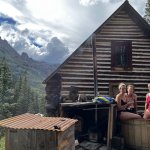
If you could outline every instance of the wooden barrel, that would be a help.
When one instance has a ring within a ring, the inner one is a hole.
[[[140,119],[136,119],[132,120],[127,120],[122,122],[121,124],[122,128],[121,127],[123,138],[124,136],[125,147],[129,149],[144,150],[150,150],[150,120]]]

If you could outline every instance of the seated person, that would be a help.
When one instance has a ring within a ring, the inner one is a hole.
[[[136,113],[137,103],[137,96],[134,92],[134,86],[132,85],[128,85],[127,88],[127,102],[131,102],[132,104],[127,107],[127,109],[129,112]]]
[[[150,117],[150,82],[148,85],[149,93],[146,94],[145,108],[144,114],[143,118],[145,119],[149,119]]]
[[[126,89],[126,85],[124,83],[120,83],[118,87],[119,89],[119,95],[118,93],[116,97],[117,107],[118,117],[120,120],[135,119],[141,118],[141,117],[140,115],[129,112],[127,108],[131,105],[135,104],[134,103],[132,100],[132,102],[128,102],[127,99]]]

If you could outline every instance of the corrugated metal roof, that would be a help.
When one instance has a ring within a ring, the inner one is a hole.
[[[0,126],[8,128],[19,129],[38,129],[42,130],[57,131],[64,131],[69,127],[77,122],[77,120],[68,118],[56,117],[41,117],[43,116],[27,113],[25,114],[24,114],[13,117],[6,119],[0,121]]]

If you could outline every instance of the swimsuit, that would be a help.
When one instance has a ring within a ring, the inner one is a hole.
[[[127,108],[126,109],[127,111],[132,113],[136,113],[135,104],[135,99],[134,98],[136,97],[133,96],[129,98],[128,96],[128,102],[130,102],[134,101],[134,104],[131,105]]]
[[[149,93],[146,99],[147,107],[147,108],[150,113],[150,93]]]
[[[120,118],[121,111],[122,112],[128,112],[126,109],[124,110],[118,110],[117,113],[118,118]],[[127,102],[124,102],[121,98],[121,104],[122,106],[127,104]]]

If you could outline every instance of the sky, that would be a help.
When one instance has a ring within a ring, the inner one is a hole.
[[[31,57],[37,60],[51,60],[50,63],[62,62],[66,58],[75,50],[113,13],[125,0],[0,0],[0,37],[8,41],[10,45],[20,53],[25,52]],[[145,7],[147,0],[128,0],[131,5],[143,16],[145,12]]]

